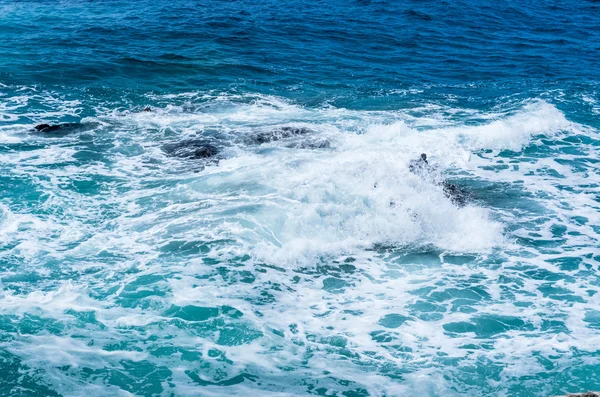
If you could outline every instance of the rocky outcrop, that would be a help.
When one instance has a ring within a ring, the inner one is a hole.
[[[219,152],[221,151],[209,141],[205,140],[186,140],[176,143],[168,144],[163,147],[164,152],[171,156],[187,159],[215,159]]]
[[[291,148],[308,149],[317,149],[330,148],[331,144],[329,140],[325,138],[311,138],[313,139],[308,139],[297,142],[292,143],[286,146]]]
[[[46,133],[59,131],[63,131],[67,129],[74,129],[82,126],[82,124],[80,123],[63,123],[61,124],[40,124],[35,126],[34,128],[37,132]]]
[[[257,133],[251,136],[252,142],[256,144],[262,144],[266,143],[308,134],[314,131],[304,127],[299,127],[283,126],[270,131]]]
[[[466,206],[467,200],[467,195],[466,191],[455,185],[444,181],[441,185],[445,195],[452,201],[452,203],[460,207]]]
[[[41,135],[56,137],[67,135],[73,133],[83,132],[91,130],[99,126],[100,124],[96,122],[87,122],[83,123],[77,122],[70,123],[48,124],[45,123],[36,125],[33,132],[43,134]]]

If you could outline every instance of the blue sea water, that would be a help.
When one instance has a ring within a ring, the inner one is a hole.
[[[226,1],[0,0],[0,396],[413,396],[549,396],[600,389],[600,2],[587,0],[443,1]],[[440,181],[446,179],[467,193],[467,206],[460,207],[444,194]],[[409,171],[408,164],[426,152],[432,171],[420,176]],[[36,124],[76,123],[59,131],[36,132]]]

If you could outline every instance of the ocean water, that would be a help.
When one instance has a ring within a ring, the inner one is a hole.
[[[356,1],[146,1],[12,1],[0,0],[0,396],[445,396],[546,396],[600,389],[600,4],[596,1]],[[443,193],[442,179],[466,191],[467,205],[459,206]],[[420,175],[409,171],[408,164],[426,152],[432,171]],[[36,132],[34,125],[75,123],[58,131]]]

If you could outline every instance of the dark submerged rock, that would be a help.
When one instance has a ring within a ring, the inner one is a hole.
[[[53,125],[47,124],[40,124],[34,127],[36,131],[44,133],[57,131],[67,129],[72,129],[80,127],[83,124],[79,123],[65,123],[61,124],[57,124]]]
[[[416,160],[412,160],[409,164],[409,170],[414,173],[420,173],[427,172],[431,171],[431,168],[427,160],[427,156],[424,152],[420,156],[420,158]]]
[[[204,140],[187,140],[181,142],[165,145],[163,149],[170,156],[188,159],[209,159],[213,158],[219,154],[219,149],[208,141]]]
[[[305,135],[310,133],[314,131],[304,127],[299,127],[283,126],[285,127],[280,127],[271,131],[258,133],[252,136],[253,143],[262,144],[267,143],[297,136]]]
[[[457,186],[446,181],[443,181],[438,183],[442,188],[445,195],[447,197],[457,206],[462,207],[466,205],[468,196],[466,191]],[[427,155],[423,152],[417,160],[412,160],[409,164],[409,171],[426,178],[431,178],[430,173],[433,169],[427,160]]]
[[[317,149],[330,148],[331,146],[330,141],[324,138],[319,139],[311,139],[302,141],[294,144],[288,145],[288,147],[303,149]]]
[[[455,185],[444,181],[441,185],[445,195],[457,206],[462,207],[466,205],[467,201],[467,195],[466,191]]]
[[[46,132],[56,130],[60,128],[58,125],[41,124],[36,126],[33,128],[39,132]]]
[[[80,132],[89,130],[95,128],[100,124],[94,122],[88,123],[83,123],[75,122],[73,123],[49,124],[39,124],[34,127],[35,132],[55,136],[60,136],[75,132]]]

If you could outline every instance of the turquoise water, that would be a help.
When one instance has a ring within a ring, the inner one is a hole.
[[[600,56],[600,5],[594,1],[498,2],[355,1],[344,3],[286,1],[153,2],[145,1],[0,1],[0,394],[10,396],[413,396],[546,396],[600,389],[600,175]],[[443,192],[441,181],[446,179],[466,192],[468,204],[460,208]],[[432,169],[426,176],[411,173],[408,164],[426,152]],[[75,123],[57,131],[37,132],[35,125]]]

